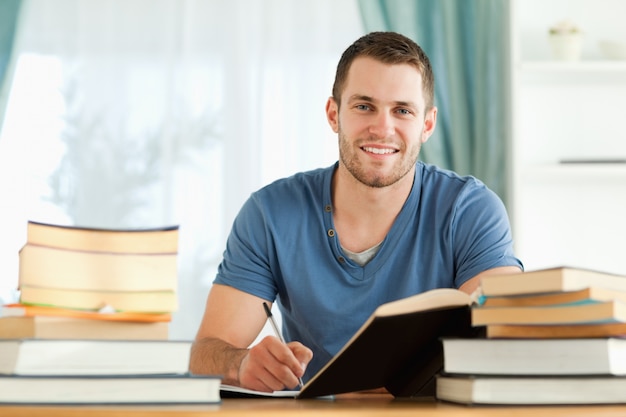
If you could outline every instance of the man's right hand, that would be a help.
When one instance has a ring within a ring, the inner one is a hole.
[[[276,337],[268,336],[255,345],[250,347],[267,322],[267,317],[263,304],[266,300],[227,286],[215,284],[210,291],[204,315],[191,350],[189,369],[192,373],[222,375],[222,383],[265,392],[295,388],[299,383],[298,378],[304,374],[304,370],[312,358],[312,351],[298,342],[283,343]]]
[[[298,342],[283,343],[277,338],[273,336],[267,336],[251,348],[241,361],[239,372],[239,382],[242,387],[259,391],[269,392],[281,390],[286,388],[293,389],[299,385],[299,380],[303,375],[307,366],[313,355],[311,350]]]

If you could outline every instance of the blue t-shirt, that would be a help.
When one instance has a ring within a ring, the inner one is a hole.
[[[417,161],[414,185],[409,196],[374,258],[362,267],[350,260],[342,250],[334,229],[331,193],[331,180],[337,165],[298,174],[275,182],[252,194],[242,208],[233,225],[215,283],[228,285],[270,301],[277,300],[282,315],[284,336],[287,341],[297,340],[312,349],[314,356],[307,368],[304,380],[311,377],[335,355],[380,304],[437,288],[458,288],[467,280],[487,269],[503,266],[523,266],[513,253],[511,232],[506,210],[499,197],[478,180],[470,176],[462,177],[454,173]]]

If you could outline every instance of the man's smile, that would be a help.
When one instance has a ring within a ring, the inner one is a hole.
[[[361,149],[367,152],[379,155],[391,154],[399,151],[397,149],[389,148],[383,148],[367,146],[365,146],[361,148]]]

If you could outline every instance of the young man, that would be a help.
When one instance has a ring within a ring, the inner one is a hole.
[[[419,150],[435,130],[437,110],[433,103],[434,80],[428,58],[416,43],[397,33],[377,32],[361,37],[344,52],[338,65],[333,92],[326,105],[327,120],[339,139],[339,161],[331,167],[302,173],[278,181],[254,193],[243,206],[234,223],[191,354],[190,370],[195,373],[222,374],[226,383],[266,392],[298,386],[298,377],[310,378],[339,350],[380,304],[439,287],[455,287],[470,293],[477,288],[481,276],[494,273],[517,273],[523,266],[514,255],[507,213],[499,198],[474,177],[463,177],[418,161]],[[249,348],[267,321],[262,303],[278,301],[287,345],[271,335]]]

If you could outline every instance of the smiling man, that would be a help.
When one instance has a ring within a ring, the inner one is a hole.
[[[333,92],[326,105],[327,120],[339,139],[339,161],[331,167],[301,173],[277,181],[254,193],[243,206],[234,223],[218,273],[208,297],[206,309],[191,352],[190,371],[199,374],[223,374],[225,383],[268,392],[297,386],[300,376],[306,381],[330,360],[380,304],[436,288],[449,287],[472,293],[477,287],[481,276],[494,273],[519,273],[523,264],[514,256],[508,216],[500,199],[475,177],[463,176],[418,161],[419,150],[436,129],[437,109],[433,103],[434,80],[429,60],[420,47],[407,37],[391,32],[372,32],[355,41],[343,54],[337,68]],[[250,347],[267,321],[262,302],[277,302],[281,311],[285,344],[272,335]]]

